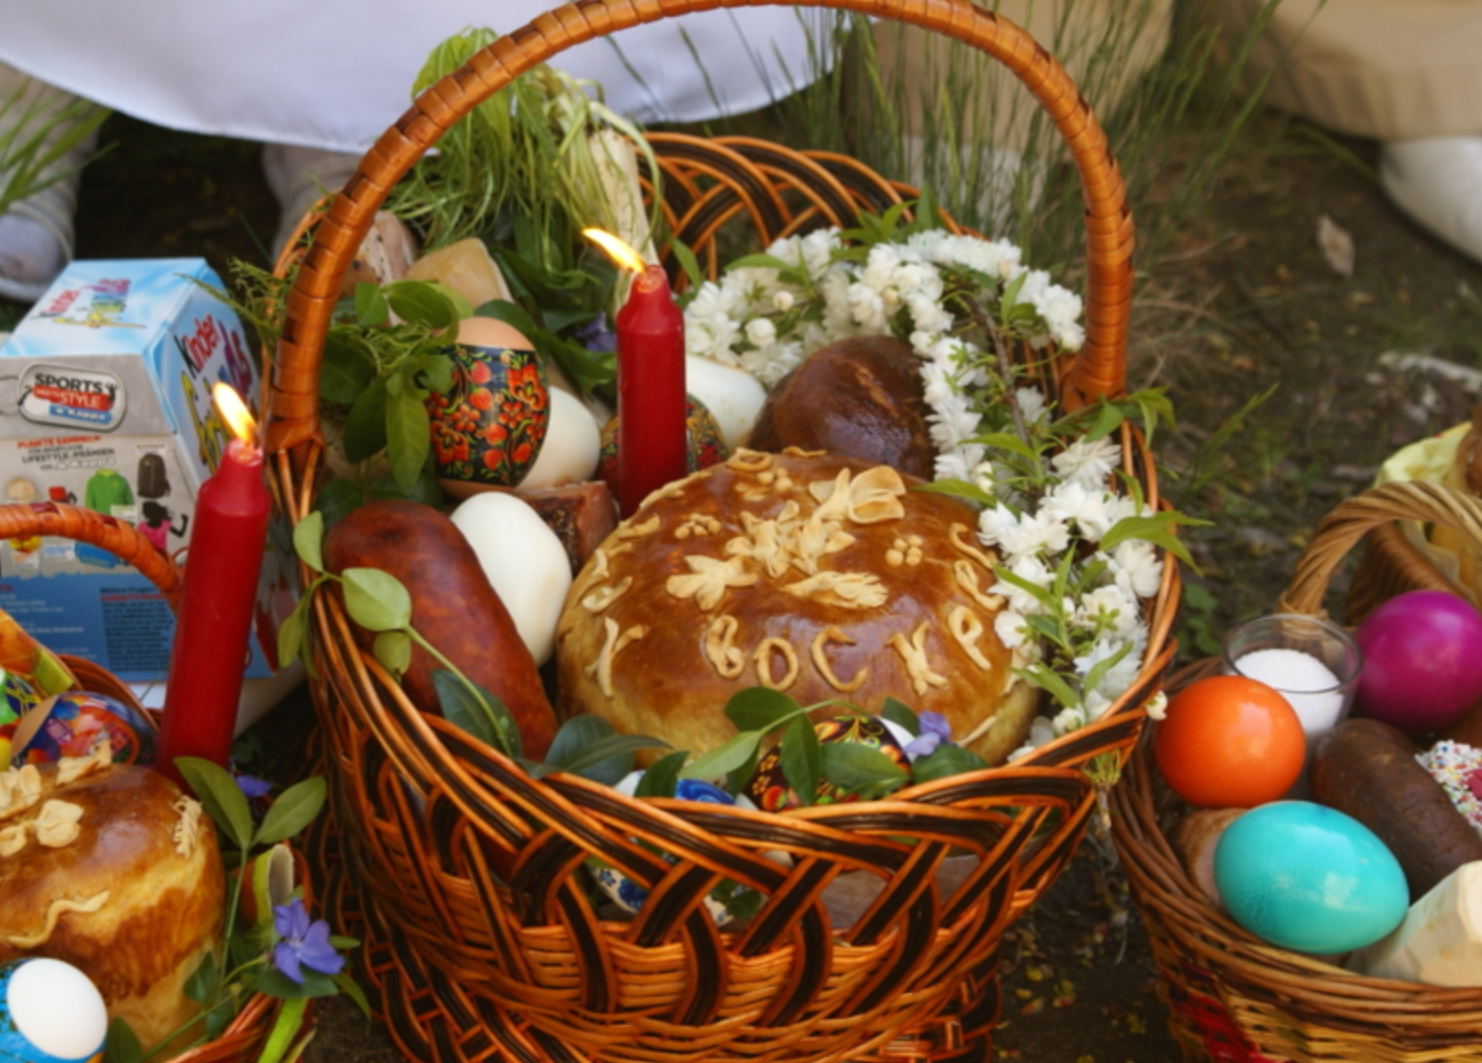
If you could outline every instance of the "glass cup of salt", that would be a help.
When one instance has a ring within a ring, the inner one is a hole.
[[[1307,743],[1308,765],[1316,741],[1349,715],[1364,663],[1362,651],[1349,633],[1326,621],[1305,615],[1277,614],[1251,620],[1228,631],[1223,643],[1223,672],[1252,678],[1277,690],[1292,707],[1301,722]],[[1307,796],[1307,767],[1289,797]]]

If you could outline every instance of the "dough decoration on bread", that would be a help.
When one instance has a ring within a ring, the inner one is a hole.
[[[563,714],[590,712],[605,717],[621,731],[654,735],[696,755],[722,743],[734,730],[722,714],[729,695],[754,684],[787,693],[805,704],[852,696],[868,711],[890,696],[948,716],[956,734],[972,734],[979,755],[998,763],[1024,739],[1037,694],[1014,673],[1021,660],[998,639],[993,622],[1005,600],[985,591],[993,585],[993,558],[973,541],[970,509],[940,494],[910,491],[906,479],[891,467],[795,449],[778,455],[742,449],[725,461],[656,492],[596,550],[573,585],[556,634]]]

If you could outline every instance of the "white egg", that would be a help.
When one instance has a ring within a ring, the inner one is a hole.
[[[766,398],[765,390],[757,379],[744,370],[722,365],[708,358],[686,355],[686,391],[705,406],[715,418],[727,446],[731,450],[746,444]]]
[[[17,1032],[36,1052],[18,1057],[29,1060],[86,1060],[103,1050],[109,1022],[105,1004],[99,991],[87,975],[72,965],[54,959],[38,958],[21,961],[10,970],[3,983],[5,1006]],[[24,1046],[8,1046],[24,1050]]]
[[[579,399],[565,391],[552,388],[549,393],[549,420],[546,437],[533,466],[519,485],[521,490],[553,487],[588,481],[594,476],[598,464],[600,449],[600,430],[592,415]]]
[[[467,499],[452,512],[451,519],[473,548],[490,583],[509,612],[525,645],[540,665],[553,655],[555,631],[572,579],[569,559],[559,538],[529,504],[506,492],[485,492]]]

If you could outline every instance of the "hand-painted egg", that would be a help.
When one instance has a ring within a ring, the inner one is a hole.
[[[1232,917],[1252,934],[1283,948],[1318,954],[1342,953],[1370,944],[1392,931],[1405,916],[1409,903],[1407,884],[1398,862],[1374,833],[1346,814],[1307,801],[1279,801],[1255,808],[1235,820],[1222,835],[1215,852],[1214,873],[1219,896]]]
[[[746,445],[768,394],[758,380],[745,370],[721,364],[709,358],[686,355],[686,392],[709,410],[714,417],[726,444],[731,449]]]
[[[473,317],[460,322],[456,346],[449,349],[454,363],[453,384],[446,394],[430,393],[425,401],[429,417],[434,464],[439,478],[468,483],[508,487],[518,485],[533,467],[546,437],[550,414],[549,394],[541,360],[528,340],[512,327],[490,319]]]
[[[686,466],[689,473],[718,464],[726,459],[728,452],[720,429],[714,417],[707,408],[692,396],[686,396],[686,423],[688,443]],[[618,452],[617,433],[620,415],[614,415],[602,429],[598,476],[607,483],[616,496],[618,492]]]
[[[152,766],[155,758],[155,732],[150,723],[140,714],[126,704],[99,694],[73,691],[61,694],[48,706],[43,704],[16,727],[10,761],[13,767],[56,761],[66,757],[86,757],[99,737],[106,737],[112,750],[113,763]]]
[[[589,859],[587,866],[598,887],[627,915],[637,915],[648,898],[648,890],[613,867]],[[678,800],[747,808],[753,805],[743,798],[733,799],[730,794],[713,784],[693,779],[681,779],[676,782],[674,798]],[[754,891],[731,882],[728,887],[717,887],[704,901],[706,909],[717,926],[724,927],[737,917],[737,901]],[[644,772],[635,770],[613,787],[620,793],[632,797]],[[664,859],[671,864],[675,859],[666,853]]]
[[[590,481],[597,467],[601,444],[598,422],[584,404],[572,394],[557,387],[552,387],[549,392],[550,402],[550,417],[547,435],[534,465],[520,485],[521,492]]]
[[[93,982],[75,966],[53,959],[35,958],[14,961],[0,965],[0,1060],[18,1063],[86,1063],[101,1059],[109,1022],[104,1000]]]
[[[831,718],[815,724],[814,729],[821,744],[856,743],[876,750],[898,767],[909,773],[910,760],[903,748],[911,739],[903,730],[883,719],[850,714]],[[762,756],[742,792],[764,811],[777,812],[803,805],[798,795],[788,784],[782,765],[780,743]],[[860,800],[858,794],[845,792],[831,781],[821,780],[813,805],[826,805]],[[907,743],[902,743],[899,738],[904,733]]]

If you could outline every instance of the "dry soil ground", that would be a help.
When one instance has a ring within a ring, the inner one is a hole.
[[[1252,397],[1276,388],[1237,434],[1216,449],[1218,481],[1187,498],[1178,479],[1169,488],[1180,504],[1216,522],[1187,536],[1203,574],[1192,576],[1180,628],[1187,657],[1210,652],[1229,623],[1270,608],[1316,521],[1339,500],[1363,488],[1381,460],[1397,447],[1463,419],[1475,396],[1442,376],[1395,368],[1387,353],[1424,354],[1476,370],[1482,335],[1482,270],[1419,231],[1388,205],[1373,180],[1374,146],[1358,142],[1321,146],[1299,127],[1266,115],[1237,149],[1217,189],[1181,234],[1172,261],[1150,264],[1155,275],[1182,279],[1166,296],[1183,310],[1147,305],[1141,328],[1168,332],[1178,320],[1178,339],[1136,366],[1133,375],[1170,384],[1182,425],[1164,448],[1163,465],[1187,471],[1201,442]],[[1064,878],[1008,937],[1005,953],[1006,1007],[994,1041],[998,1057],[1044,1063],[1165,1063],[1179,1056],[1165,1029],[1143,933],[1113,861],[1089,842]],[[103,136],[118,145],[85,174],[79,218],[79,255],[96,258],[203,255],[221,272],[233,256],[261,262],[277,216],[252,144],[176,134],[115,116]],[[307,1057],[314,1062],[396,1059],[385,1036],[338,1003],[320,1010],[320,1032]],[[1323,214],[1353,236],[1357,254],[1352,278],[1332,271],[1315,238]],[[17,310],[0,304],[0,328]]]

